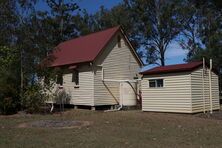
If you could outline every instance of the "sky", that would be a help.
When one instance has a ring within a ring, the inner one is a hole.
[[[79,5],[81,9],[85,9],[89,12],[87,13],[94,13],[103,5],[104,7],[109,9],[121,2],[123,0],[76,0]],[[186,56],[186,51],[182,49],[178,43],[173,41],[169,46],[166,52],[166,65],[175,64],[184,63],[184,59]],[[47,10],[47,6],[41,2],[40,1],[37,5],[38,10],[39,9],[43,9]]]

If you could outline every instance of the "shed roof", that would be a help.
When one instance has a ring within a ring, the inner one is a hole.
[[[145,75],[158,74],[171,73],[176,72],[180,72],[191,71],[197,68],[202,65],[202,62],[198,61],[196,62],[191,62],[183,64],[177,64],[173,65],[161,66],[155,67],[151,69],[141,72],[141,74]]]
[[[51,62],[49,67],[54,67],[68,65],[73,65],[81,63],[90,62],[94,61],[99,54],[106,46],[112,38],[118,31],[122,31],[121,26],[118,26],[97,32],[70,40],[60,43],[55,49],[50,56],[51,56]],[[135,58],[138,58],[137,54]]]

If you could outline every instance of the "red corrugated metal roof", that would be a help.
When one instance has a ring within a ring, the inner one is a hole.
[[[67,65],[93,61],[100,52],[107,44],[120,28],[120,26],[116,27],[110,28],[105,30],[94,33],[84,36],[74,39],[60,43],[55,49],[52,53],[51,55],[53,58],[53,60],[49,67],[53,67]]]
[[[140,73],[144,75],[159,74],[170,73],[174,72],[178,72],[191,71],[197,68],[202,65],[202,62],[198,61],[200,62],[191,62],[183,64],[170,65],[166,66],[160,66],[147,70],[143,72]]]

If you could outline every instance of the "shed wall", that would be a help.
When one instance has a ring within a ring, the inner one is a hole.
[[[192,112],[200,112],[204,111],[204,107],[206,111],[209,111],[210,109],[210,104],[209,85],[209,69],[206,70],[206,72],[204,72],[204,81],[203,83],[202,76],[202,68],[198,68],[198,69],[194,71],[191,73],[192,89]],[[212,73],[212,94],[213,106],[213,110],[216,110],[220,108],[219,101],[219,90],[218,77],[213,71]],[[203,87],[204,88],[204,92],[203,89]],[[205,103],[205,108],[204,106]],[[204,87],[203,86],[204,83]],[[204,93],[204,97],[203,95]]]
[[[179,73],[167,74],[144,76],[141,84],[142,90],[142,110],[145,111],[169,112],[187,113],[191,113],[192,112],[191,107],[191,78],[190,73],[186,73],[182,72],[184,73]],[[149,88],[149,80],[152,79],[163,79],[164,81],[164,87],[160,88]]]

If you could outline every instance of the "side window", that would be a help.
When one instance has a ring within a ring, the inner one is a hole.
[[[62,74],[58,74],[57,76],[56,83],[57,84],[63,85],[63,75]]]
[[[163,79],[151,79],[153,80],[149,80],[149,87],[152,88],[163,87],[164,85]]]
[[[74,70],[72,74],[72,82],[76,83],[75,84],[75,85],[79,85],[79,71],[78,70]]]
[[[118,43],[118,48],[121,48],[121,36],[118,35],[117,39]]]
[[[156,87],[156,83],[155,80],[149,80],[149,87]]]

